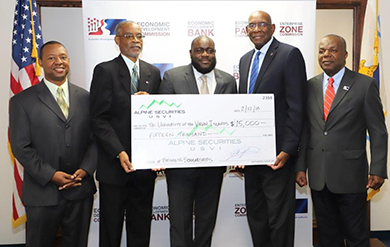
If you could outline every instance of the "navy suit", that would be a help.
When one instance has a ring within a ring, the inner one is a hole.
[[[24,177],[22,191],[22,201],[26,207],[27,217],[27,246],[52,246],[59,226],[62,226],[64,246],[86,246],[92,208],[93,195],[96,191],[93,175],[97,161],[97,147],[91,138],[89,107],[89,95],[87,91],[69,83],[69,115],[66,119],[55,99],[43,81],[38,84],[29,88],[14,96],[10,102],[10,138],[12,150],[16,158],[24,168]],[[50,181],[56,171],[63,171],[71,175],[80,168],[87,172],[87,176],[82,179],[82,186],[59,191],[57,185]],[[62,209],[65,205],[71,205],[64,215]]]
[[[136,247],[145,247],[149,245],[152,207],[152,203],[156,173],[150,170],[139,170],[129,173],[124,171],[117,156],[122,151],[126,151],[131,160],[131,92],[130,88],[131,78],[129,70],[121,55],[111,61],[100,63],[95,67],[91,84],[91,118],[92,128],[99,144],[97,179],[99,183],[100,205],[100,246],[105,247],[111,246],[116,247],[120,245],[124,216],[126,211],[126,218],[127,246]],[[139,59],[140,75],[138,90],[147,92],[151,94],[156,93],[161,81],[160,72],[158,68]]]
[[[247,215],[253,242],[255,247],[271,246],[276,247],[286,247],[294,245],[295,199],[294,169],[292,160],[297,153],[304,117],[304,105],[306,74],[304,59],[299,49],[280,42],[274,38],[265,56],[257,78],[253,93],[274,93],[275,105],[276,145],[276,155],[283,151],[290,155],[290,159],[281,169],[274,171],[270,168],[262,165],[256,166],[246,166],[245,171],[245,184]],[[239,68],[240,76],[239,93],[247,93],[249,71],[251,64],[251,60],[255,50],[251,50],[240,59]]]
[[[170,231],[171,247],[209,247],[211,244],[211,239],[217,216],[218,206],[223,174],[226,170],[226,167],[209,167],[207,168],[188,168],[168,169],[165,171],[167,180],[169,200],[170,224]],[[191,65],[178,67],[165,72],[164,77],[159,90],[159,94],[199,94],[198,88],[193,70],[193,66]],[[217,69],[214,69],[216,83],[215,94],[233,94],[237,93],[236,82],[233,76]],[[195,213],[195,238],[193,238],[193,209]]]

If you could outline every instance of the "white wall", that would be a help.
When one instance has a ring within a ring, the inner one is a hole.
[[[0,20],[3,24],[2,33],[2,39],[0,39],[0,54],[2,54],[2,59],[0,59],[0,158],[1,162],[0,167],[0,179],[1,183],[0,190],[0,244],[5,243],[11,244],[24,242],[24,232],[19,229],[14,230],[11,226],[11,197],[13,176],[11,163],[9,157],[7,147],[8,105],[10,73],[10,63],[12,28],[14,5],[15,1],[6,0],[2,2],[2,13],[0,16]],[[82,42],[82,25],[79,21],[82,17],[82,13],[81,9],[61,9],[61,15],[57,8],[49,9],[43,8],[42,13],[47,15],[52,14],[52,18],[60,23],[56,25],[54,21],[46,23],[46,17],[42,16],[43,22],[43,36],[45,41],[51,39],[56,39],[64,43],[67,47],[71,58],[72,82],[84,87],[84,54]],[[371,226],[372,230],[390,230],[390,215],[388,211],[390,203],[390,182],[387,181],[379,194],[375,196],[371,204]],[[390,44],[390,15],[382,15],[382,39],[384,59],[382,68],[384,72],[387,83],[390,83],[390,47],[384,44]],[[345,20],[338,20],[336,25],[325,25],[332,32],[342,24],[346,24],[350,23],[352,17],[350,13],[338,10],[335,11],[337,18],[345,17]],[[321,10],[317,14],[317,18],[327,18],[320,23],[329,23],[334,17],[329,17],[330,12]],[[379,8],[383,10],[390,10],[390,1],[384,0]],[[351,34],[351,29],[347,30],[345,37],[347,40]],[[387,95],[390,100],[390,87],[387,85]],[[55,35],[45,29],[57,30]],[[327,29],[323,34],[328,33]],[[388,127],[390,123],[387,119]]]
[[[381,187],[381,192],[374,196],[371,203],[371,229],[379,231],[390,230],[390,215],[389,211],[390,205],[390,181],[386,180],[385,184]],[[390,14],[384,10],[390,10],[390,1],[386,0],[381,0],[379,8],[381,11],[381,22],[382,26],[381,33],[382,33],[383,63],[381,69],[384,73],[384,77],[386,85],[387,104],[386,108],[389,109],[390,105],[389,99],[390,99],[390,34]],[[388,113],[386,121],[388,128],[388,132],[390,132],[390,116]],[[388,170],[390,166],[388,160]],[[389,155],[388,159],[389,161],[390,157]],[[388,171],[388,176],[390,175]]]
[[[0,63],[0,163],[0,183],[1,181],[0,192],[0,242],[9,243],[20,243],[24,242],[24,233],[23,229],[12,229],[11,224],[11,199],[13,179],[12,165],[8,154],[7,143],[8,113],[8,106],[10,82],[11,49],[11,46],[15,1],[7,0],[1,2],[1,8],[0,23],[2,23],[0,45],[0,52],[1,56]]]

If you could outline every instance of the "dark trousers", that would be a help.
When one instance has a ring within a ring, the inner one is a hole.
[[[322,191],[311,190],[314,208],[316,216],[317,224],[320,237],[321,246],[326,247],[335,247],[344,246],[344,238],[348,247],[369,247],[369,235],[367,209],[367,204],[366,200],[367,192],[348,194],[337,194],[330,192],[326,186]]]
[[[149,247],[153,196],[156,173],[149,170],[141,170],[135,172],[127,184],[123,186],[117,186],[99,182],[100,208],[99,237],[99,247],[119,247],[121,242],[122,232],[124,219],[126,214],[126,225],[127,247]]]
[[[171,247],[210,247],[212,235],[216,221],[223,174],[227,168],[217,167],[219,168],[198,168],[168,169],[166,172],[169,200],[170,224],[170,235]],[[193,226],[193,211],[195,216],[195,230]]]
[[[59,228],[61,225],[62,233],[62,247],[87,247],[89,229],[92,211],[93,199],[92,195],[85,199],[72,201],[60,197],[58,205],[54,206],[26,206],[27,223],[26,226],[26,247],[53,247],[55,238]]]
[[[245,166],[245,190],[247,213],[247,217],[254,247],[294,247],[295,215],[295,194],[294,171],[294,167],[287,163],[284,168],[274,171],[267,166]]]

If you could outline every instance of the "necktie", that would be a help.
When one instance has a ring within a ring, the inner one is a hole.
[[[326,122],[331,106],[335,96],[334,86],[333,85],[334,80],[331,76],[329,79],[328,77],[328,84],[325,92],[324,103],[324,119]]]
[[[133,94],[137,92],[138,90],[138,68],[136,64],[135,63],[132,70],[131,81],[131,94]]]
[[[207,77],[206,75],[202,75],[201,78],[202,82],[201,89],[201,94],[210,94],[209,89],[207,83]]]
[[[250,77],[249,93],[251,94],[253,92],[257,79],[259,71],[259,56],[261,53],[259,50],[256,54],[252,64],[252,67]]]
[[[63,96],[63,91],[62,87],[58,87],[57,92],[56,98],[57,102],[65,117],[66,118],[68,118],[68,115],[69,111],[68,106]]]

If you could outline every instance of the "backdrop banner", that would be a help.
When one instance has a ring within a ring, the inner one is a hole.
[[[121,20],[130,20],[138,23],[141,27],[145,37],[143,41],[143,52],[140,58],[158,67],[163,75],[164,71],[172,68],[190,63],[190,56],[189,52],[192,40],[199,35],[206,35],[212,38],[215,43],[217,62],[216,67],[233,75],[239,81],[238,65],[240,57],[253,48],[252,44],[246,34],[245,28],[249,15],[256,10],[262,10],[269,13],[276,27],[274,35],[279,41],[290,44],[299,48],[305,59],[308,78],[313,77],[314,67],[316,4],[316,0],[292,1],[109,1],[83,0],[83,15],[84,39],[86,62],[86,89],[90,85],[93,69],[98,63],[112,59],[119,55],[119,49],[114,41],[115,33],[115,27]],[[248,223],[247,224],[244,190],[244,179],[232,170],[225,173],[220,200],[218,216],[212,243],[212,247],[239,246],[252,246]],[[150,247],[169,247],[169,211],[165,176],[161,173],[156,181],[155,195],[153,205],[151,241]],[[297,189],[296,198],[296,217],[295,246],[300,247],[312,246],[312,210],[309,189]],[[96,196],[89,238],[89,246],[98,246],[99,202],[98,194]],[[126,246],[124,234],[121,246]]]

